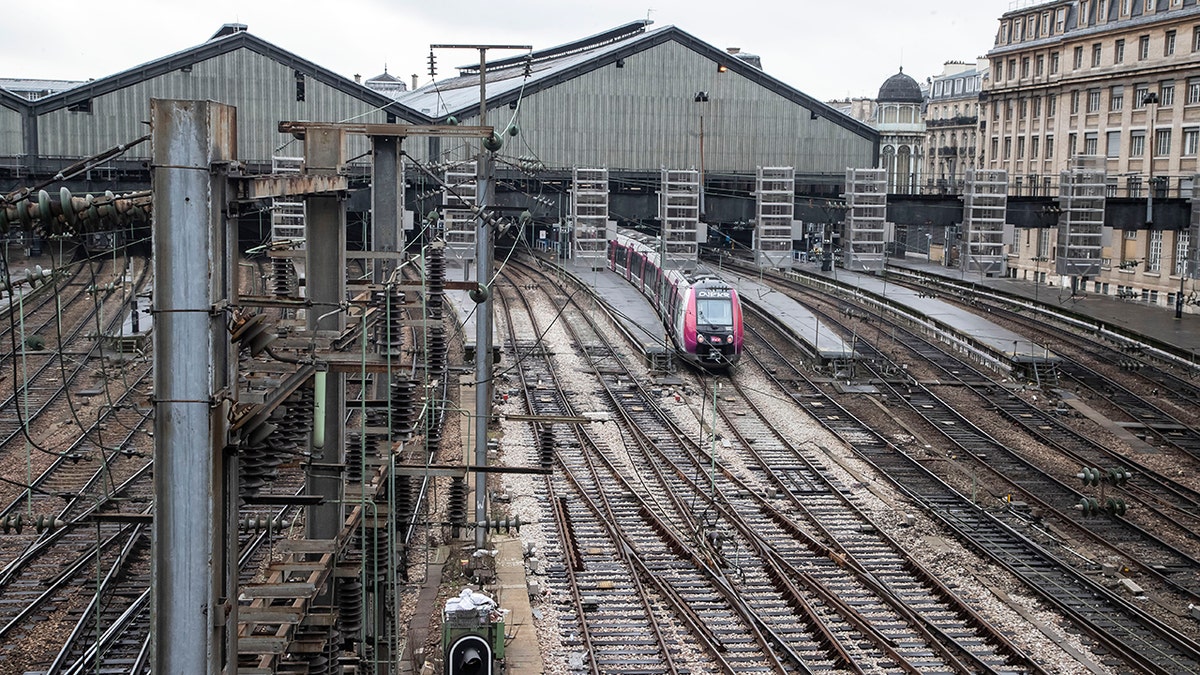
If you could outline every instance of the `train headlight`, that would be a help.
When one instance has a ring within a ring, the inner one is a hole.
[[[732,334],[726,336],[726,340],[727,342],[732,344],[734,337]]]
[[[702,334],[701,333],[697,333],[697,341],[702,343],[706,341],[706,337]]]

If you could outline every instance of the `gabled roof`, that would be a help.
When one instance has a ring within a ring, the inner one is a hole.
[[[487,91],[489,108],[497,108],[516,101],[522,96],[544,90],[635,54],[669,42],[676,42],[810,111],[812,115],[822,117],[872,140],[878,136],[874,129],[809,96],[720,49],[706,43],[672,25],[646,32],[647,21],[638,21],[580,40],[526,55],[487,62]],[[460,76],[433,83],[399,96],[397,100],[420,114],[441,120],[450,115],[460,116],[475,113],[479,99],[479,69],[478,64],[459,68]],[[531,73],[525,78],[526,67]]]
[[[247,49],[281,63],[341,92],[396,115],[399,120],[420,124],[429,123],[430,119],[398,104],[392,99],[318,65],[284,50],[248,32],[239,24],[226,24],[208,41],[199,45],[137,66],[110,76],[90,81],[68,90],[48,96],[33,102],[24,101],[24,107],[39,115],[83,102],[215,57],[243,49]],[[6,102],[8,92],[0,91],[0,104],[19,109]]]
[[[11,92],[0,87],[0,106],[14,110],[19,112],[24,110],[28,110],[31,105],[30,101]]]

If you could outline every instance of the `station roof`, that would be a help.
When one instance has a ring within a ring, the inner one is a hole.
[[[650,21],[638,20],[589,37],[546,49],[486,62],[486,90],[489,109],[518,101],[522,97],[548,88],[667,42],[674,41],[704,56],[807,109],[814,115],[819,115],[868,138],[875,138],[876,132],[871,127],[784,83],[725,50],[710,45],[672,25],[649,31]],[[440,121],[449,116],[461,117],[474,114],[479,104],[480,65],[476,64],[457,67],[458,76],[440,80],[398,96],[397,100],[419,113]]]

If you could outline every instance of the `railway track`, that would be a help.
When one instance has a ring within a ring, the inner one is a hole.
[[[753,361],[776,381],[777,391],[800,405],[903,491],[973,546],[1023,580],[1113,654],[1130,666],[1150,672],[1189,672],[1200,664],[1200,647],[1194,641],[1114,595],[1084,575],[1071,568],[960,494],[923,466],[921,459],[904,453],[847,410],[770,345],[783,342],[780,336],[767,341],[756,335],[758,346],[748,351]]]
[[[820,307],[834,303],[806,289],[790,289],[803,296],[824,323],[857,338],[856,347],[880,391],[926,422],[929,432],[944,437],[958,449],[950,453],[950,460],[972,474],[990,476],[990,483],[1011,486],[1001,490],[1015,491],[1098,545],[1111,550],[1146,575],[1181,593],[1180,607],[1198,600],[1200,566],[1193,554],[1166,540],[1157,531],[1163,527],[1174,531],[1174,541],[1195,540],[1194,526],[1200,505],[1193,490],[1065,427],[1059,417],[1027,402],[940,343],[910,331],[902,323],[860,312],[841,312],[842,316],[859,317],[859,323],[852,327]],[[999,412],[1005,420],[1014,423],[1036,441],[1064,456],[1048,468],[1031,460],[1009,443],[999,442],[956,410],[976,407]],[[1133,468],[1139,478],[1131,484],[1110,487],[1096,500],[1090,491],[1072,488],[1079,467]],[[917,365],[939,389],[955,397],[950,403],[914,377],[897,379],[892,374],[905,371],[876,348],[890,329],[890,344],[910,355],[907,365]],[[1156,516],[1144,526],[1127,518],[1089,517],[1088,510],[1107,503],[1113,506],[1144,505]],[[962,390],[975,394],[975,401],[963,400]],[[1131,501],[1108,501],[1123,493]],[[874,344],[863,336],[878,335]]]
[[[595,442],[580,434],[553,452],[557,471],[547,487],[561,536],[562,578],[571,590],[577,624],[563,627],[566,632],[578,634],[588,662],[583,672],[680,672],[681,661],[702,669],[716,665],[724,672],[783,672],[755,637],[757,628],[744,622],[713,582],[686,552],[676,528],[652,514],[654,510],[625,479],[623,473],[607,461]],[[572,415],[575,411],[555,379],[556,368],[541,343],[517,343],[514,338],[509,347],[520,366],[531,414],[549,417]],[[499,286],[511,332],[514,321],[510,302],[525,297]],[[660,488],[650,501],[660,505],[670,501]],[[585,352],[604,348],[594,343],[580,346]],[[542,335],[544,328],[534,324],[532,335]],[[566,441],[555,434],[551,443]],[[536,314],[526,305],[527,316]],[[513,284],[528,287],[518,279]],[[677,627],[689,626],[690,633]]]
[[[721,470],[705,481],[711,456],[706,456],[664,418],[651,393],[632,384],[639,376],[615,367],[610,346],[600,344],[593,332],[575,339],[587,355],[597,357],[591,368],[601,374],[610,401],[626,425],[626,456],[641,456],[634,468],[624,467],[624,475],[637,475],[644,484],[651,476],[670,489],[660,493],[643,484],[632,488],[655,495],[651,503],[666,512],[673,512],[680,542],[700,552],[706,565],[722,571],[724,582],[736,590],[750,621],[760,627],[784,667],[811,673],[838,667],[854,672],[972,672],[995,669],[1037,673],[1041,670],[964,606],[936,599],[902,569],[895,570],[890,589],[863,569],[846,568],[846,552],[832,549],[801,533],[813,523],[793,524],[753,487]],[[584,325],[583,313],[573,314],[568,310],[566,325],[576,327]],[[871,538],[849,527],[841,533],[854,542]],[[826,516],[836,521],[836,512]]]

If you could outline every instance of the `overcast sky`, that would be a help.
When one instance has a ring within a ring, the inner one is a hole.
[[[649,16],[655,27],[674,25],[717,48],[736,47],[761,56],[765,72],[822,101],[850,96],[875,96],[880,84],[900,67],[919,81],[941,72],[945,60],[970,61],[991,49],[1000,15],[1014,5],[1014,0],[844,0],[840,1],[592,0],[427,1],[349,0],[315,2],[311,0],[209,0],[107,1],[60,0],[30,9],[26,20],[8,20],[0,24],[0,77],[81,80],[102,77],[205,42],[223,23],[244,22],[252,34],[342,75],[372,77],[385,69],[408,82],[415,72],[423,84],[429,80],[427,61],[430,43],[528,44],[541,50]],[[478,60],[472,51],[439,51],[439,78],[452,74],[452,67]]]

